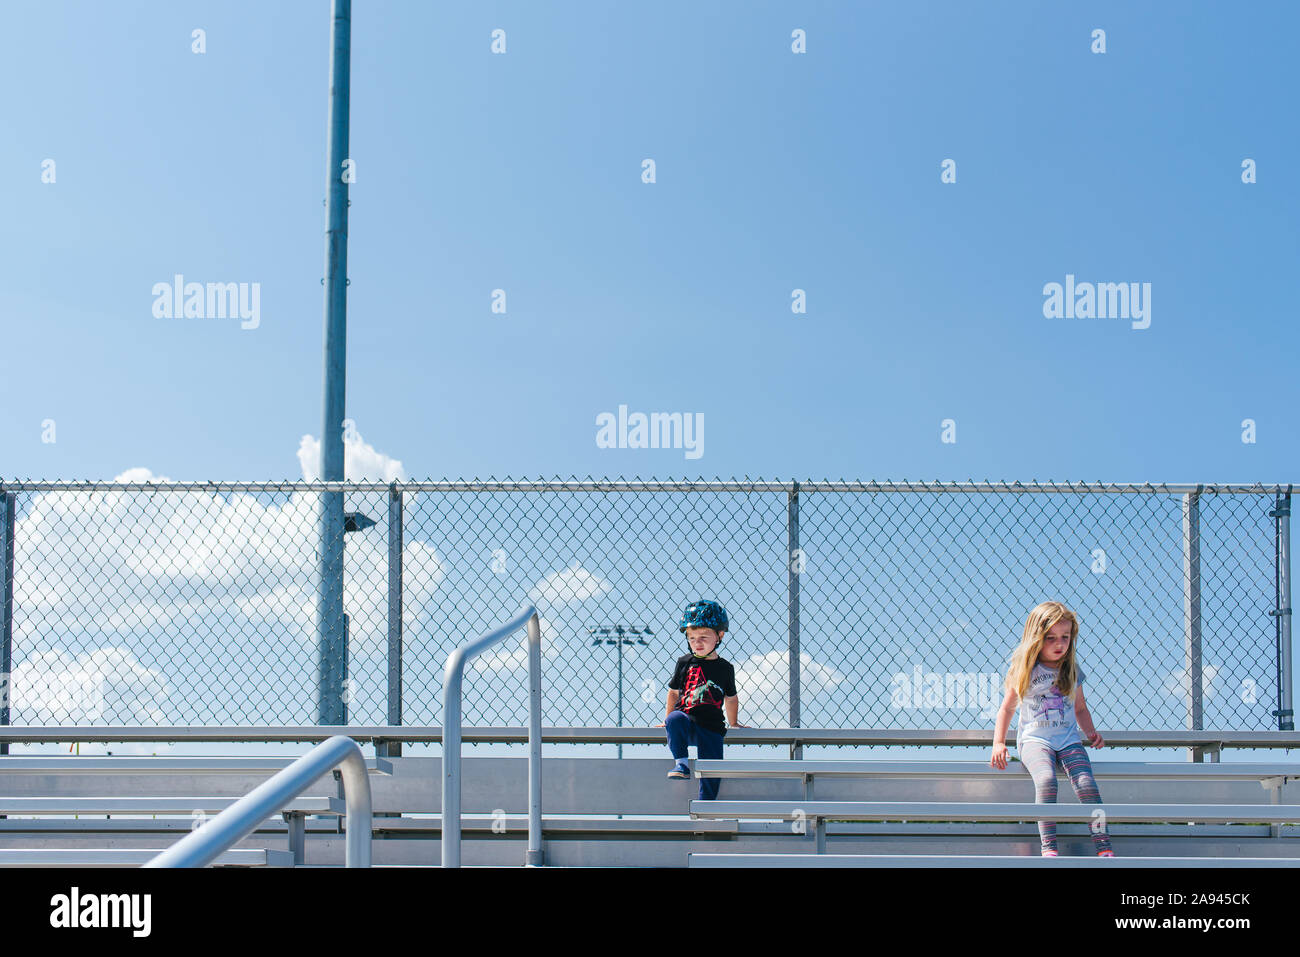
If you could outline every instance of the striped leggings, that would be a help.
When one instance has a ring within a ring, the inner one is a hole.
[[[1081,803],[1102,804],[1100,794],[1092,772],[1090,761],[1082,744],[1076,743],[1058,751],[1037,740],[1029,739],[1019,744],[1018,749],[1022,761],[1032,777],[1035,785],[1036,803],[1055,803],[1057,798],[1057,764],[1063,766]],[[1096,817],[1089,826],[1097,852],[1112,849],[1105,827],[1104,816]],[[1038,824],[1043,849],[1057,850],[1056,823],[1043,821]]]

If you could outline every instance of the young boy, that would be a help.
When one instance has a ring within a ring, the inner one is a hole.
[[[688,745],[697,745],[699,759],[721,759],[727,726],[723,721],[724,706],[728,725],[738,728],[738,703],[733,666],[718,655],[716,649],[728,627],[727,611],[719,604],[708,599],[688,604],[678,630],[686,634],[691,651],[677,660],[674,672],[669,682],[664,725],[670,750],[675,762],[667,777],[680,779],[689,778]],[[701,778],[698,797],[702,800],[716,800],[720,785],[720,778]]]

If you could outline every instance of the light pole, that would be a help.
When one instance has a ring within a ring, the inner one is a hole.
[[[606,645],[615,645],[618,649],[617,661],[618,679],[617,704],[617,726],[621,728],[623,724],[623,645],[650,645],[642,635],[654,636],[654,631],[647,626],[633,626],[613,625],[589,628],[593,646]],[[623,757],[623,746],[621,742],[617,745],[619,759]]]
[[[330,94],[327,187],[327,224],[325,257],[324,352],[324,408],[321,441],[321,478],[327,482],[344,480],[343,422],[345,411],[345,387],[348,181],[343,168],[349,153],[350,48],[350,0],[333,0],[331,14]],[[318,674],[318,724],[343,724],[342,682],[344,678],[343,547],[344,520],[342,491],[322,492],[320,505],[317,614]]]

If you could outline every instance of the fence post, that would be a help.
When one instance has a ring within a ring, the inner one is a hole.
[[[1292,617],[1290,579],[1290,540],[1289,527],[1291,488],[1289,484],[1284,496],[1280,491],[1276,494],[1275,509],[1269,514],[1275,519],[1276,601],[1273,614],[1277,619],[1277,710],[1272,713],[1278,720],[1278,731],[1294,731],[1292,675],[1291,623]]]
[[[0,510],[0,521],[3,525],[3,554],[0,558],[0,573],[3,577],[0,587],[0,725],[10,725],[10,709],[12,662],[13,583],[16,495],[12,492],[3,492],[3,506]],[[10,752],[8,743],[3,741],[0,745],[0,755],[6,755]]]
[[[788,494],[787,523],[787,546],[788,626],[789,684],[789,719],[791,728],[800,728],[800,620],[799,569],[803,563],[799,559],[799,483],[795,480]],[[792,760],[802,759],[802,744],[791,744],[790,756]]]
[[[1199,533],[1199,497],[1203,486],[1198,484],[1196,491],[1183,494],[1182,501],[1183,537],[1184,643],[1185,673],[1187,680],[1186,729],[1196,731],[1203,730],[1202,690],[1201,623]],[[1201,749],[1189,748],[1188,759],[1199,763],[1202,759]]]
[[[350,703],[353,689],[350,668],[350,615],[345,612],[343,616],[343,636],[340,660],[341,676],[339,691],[339,724],[346,726],[349,722]]]
[[[390,727],[402,725],[403,568],[403,497],[395,482],[390,484],[388,518],[388,649],[387,722]],[[381,742],[377,755],[387,757],[400,757],[402,746],[399,741]]]

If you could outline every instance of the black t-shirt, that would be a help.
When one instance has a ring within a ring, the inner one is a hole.
[[[669,689],[682,691],[677,707],[695,719],[700,726],[717,734],[725,735],[726,729],[722,707],[724,697],[736,697],[734,667],[723,658],[711,659],[700,659],[688,653],[677,660],[675,669],[668,685]]]

